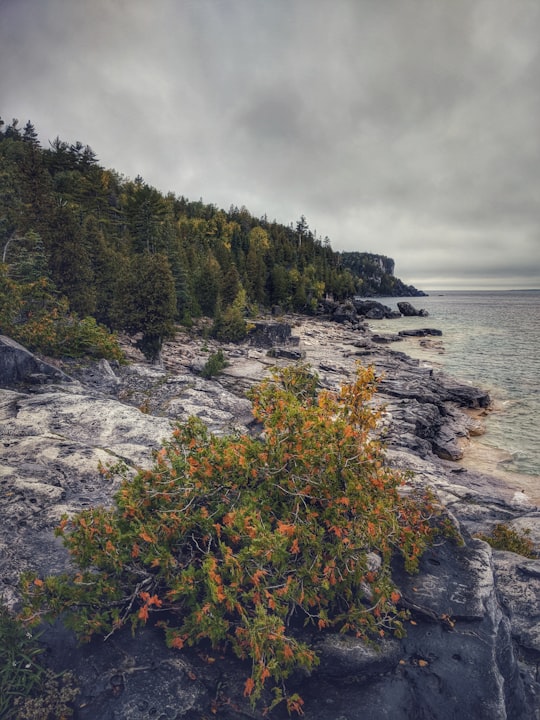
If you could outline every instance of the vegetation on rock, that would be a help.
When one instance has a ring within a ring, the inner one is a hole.
[[[207,379],[218,375],[228,364],[223,352],[220,348],[216,353],[212,353],[203,367],[200,374]]]
[[[29,282],[19,283],[8,276],[6,266],[0,265],[0,331],[22,344],[32,351],[52,356],[75,357],[86,356],[122,360],[123,354],[114,335],[92,317],[80,318],[69,310],[68,299],[60,296],[53,285],[44,277]]]
[[[270,705],[286,700],[289,710],[301,711],[301,698],[286,691],[284,682],[295,668],[312,669],[318,662],[315,650],[305,641],[300,628],[351,632],[362,638],[379,638],[388,634],[403,635],[406,611],[400,608],[400,593],[392,580],[391,561],[398,553],[410,573],[416,571],[421,553],[446,526],[430,495],[415,497],[401,492],[405,477],[385,464],[383,449],[374,435],[379,415],[370,402],[378,381],[372,368],[359,367],[355,380],[336,393],[318,390],[318,378],[305,364],[278,370],[250,391],[255,419],[263,426],[260,437],[245,436],[213,437],[197,418],[175,429],[172,437],[156,455],[153,467],[123,481],[112,508],[87,509],[71,518],[64,517],[58,530],[80,571],[72,575],[23,578],[26,607],[22,616],[29,619],[63,616],[84,641],[97,633],[108,636],[128,624],[133,630],[153,619],[163,628],[169,646],[175,649],[206,642],[251,661],[251,672],[245,683],[245,693],[254,704],[263,694]],[[273,700],[264,691],[271,684]]]
[[[512,552],[529,558],[533,558],[537,556],[535,552],[534,544],[529,537],[530,531],[526,530],[521,532],[515,530],[504,523],[497,523],[489,534],[478,534],[477,537],[489,543],[494,549]]]

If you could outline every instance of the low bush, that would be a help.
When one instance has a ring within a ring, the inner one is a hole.
[[[503,523],[498,523],[489,534],[478,534],[475,536],[489,543],[494,549],[513,552],[529,558],[534,558],[536,555],[533,543],[529,537],[530,531],[526,530],[521,532],[515,530]]]
[[[208,379],[217,375],[228,365],[227,361],[222,350],[220,349],[215,353],[211,354],[201,371],[203,377]]]
[[[32,351],[55,357],[76,357],[87,356],[112,360],[123,360],[123,354],[114,335],[92,317],[79,318],[76,314],[70,312],[68,301],[59,295],[51,283],[45,278],[23,284],[17,283],[7,276],[5,269],[0,264],[0,330]]]
[[[373,435],[379,416],[370,403],[378,381],[372,368],[358,368],[356,380],[337,393],[317,391],[318,379],[306,365],[277,370],[250,392],[255,419],[264,427],[261,436],[212,437],[197,418],[175,429],[173,436],[156,455],[152,469],[140,471],[132,480],[124,480],[112,508],[88,509],[62,521],[58,530],[80,570],[76,574],[43,578],[28,576],[23,580],[27,617],[63,615],[84,641],[96,633],[108,636],[127,624],[134,630],[154,618],[163,629],[169,646],[175,648],[208,642],[251,661],[251,673],[245,684],[245,694],[255,704],[266,685],[274,685],[270,707],[285,699],[290,711],[301,711],[301,698],[286,693],[284,682],[295,668],[311,669],[319,662],[315,651],[296,632],[301,625],[352,633],[363,638],[379,638],[391,633],[402,637],[407,613],[400,606],[400,592],[392,580],[391,559],[399,553],[408,571],[415,572],[421,555],[444,524],[430,496],[412,497],[399,493],[405,476],[385,464],[383,449]]]

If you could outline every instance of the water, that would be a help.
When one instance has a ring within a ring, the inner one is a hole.
[[[418,309],[424,308],[430,313],[428,318],[415,317],[371,322],[370,327],[377,332],[396,332],[401,329],[430,327],[442,330],[443,338],[432,338],[427,348],[422,348],[418,339],[393,344],[394,349],[399,349],[430,364],[437,365],[455,377],[488,390],[494,402],[495,411],[488,416],[485,433],[473,447],[477,464],[486,464],[516,481],[515,474],[525,476],[529,487],[533,484],[540,491],[540,290],[528,291],[478,291],[474,292],[434,291],[427,297],[407,299]],[[396,309],[399,298],[380,298],[381,302]]]

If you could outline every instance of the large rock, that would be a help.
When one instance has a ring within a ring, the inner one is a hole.
[[[353,304],[358,315],[371,319],[395,318],[400,316],[400,313],[394,311],[389,307],[375,300],[366,300],[354,297]]]
[[[25,384],[31,385],[62,381],[69,382],[70,378],[58,368],[39,358],[15,341],[8,337],[0,334],[0,387],[8,388]]]
[[[269,321],[267,322],[254,322],[249,332],[248,339],[250,344],[257,347],[270,348],[276,345],[281,345],[294,341],[291,336],[291,325],[285,322]]]
[[[428,316],[428,312],[424,309],[417,310],[411,303],[404,301],[402,302],[398,302],[397,305],[399,310],[402,315],[409,317],[415,316],[426,317]]]

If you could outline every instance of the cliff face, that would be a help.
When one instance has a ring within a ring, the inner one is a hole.
[[[352,252],[341,252],[340,257],[342,265],[350,270],[352,274],[361,279],[362,283],[359,293],[365,296],[405,297],[422,296],[426,294],[411,285],[407,285],[393,275],[395,266],[394,260],[385,256],[370,253]]]
[[[263,348],[256,346],[221,346],[231,364],[217,379],[203,380],[195,371],[218,345],[184,334],[164,347],[165,368],[150,367],[133,348],[131,366],[111,368],[107,363],[63,367],[75,380],[31,373],[30,384],[0,391],[0,480],[5,491],[0,530],[0,589],[10,605],[17,600],[16,583],[21,570],[34,569],[41,573],[57,573],[69,567],[69,557],[52,532],[62,513],[110,502],[116,486],[97,472],[97,462],[118,457],[134,467],[151,463],[151,453],[170,433],[171,423],[197,413],[215,433],[248,428],[251,419],[244,389],[263,377],[269,365],[284,364],[287,351],[305,357],[319,373],[323,387],[336,388],[352,377],[358,359],[385,374],[378,395],[386,407],[385,424],[389,463],[415,471],[409,490],[431,486],[460,527],[465,543],[442,542],[424,555],[418,576],[409,577],[396,566],[395,577],[411,616],[406,639],[390,639],[373,649],[355,638],[327,633],[310,634],[322,662],[311,677],[296,677],[290,682],[305,699],[305,718],[319,720],[342,717],[351,720],[430,718],[453,720],[459,716],[485,720],[539,720],[540,687],[534,678],[540,658],[540,561],[491,550],[486,543],[472,538],[470,533],[487,530],[500,519],[532,528],[531,537],[540,548],[540,517],[531,500],[493,480],[441,459],[440,444],[457,448],[467,437],[468,424],[459,407],[485,407],[488,396],[441,375],[398,352],[379,346],[361,326],[290,318],[294,342],[282,334],[283,347]],[[133,638],[128,630],[82,647],[58,624],[45,633],[50,663],[59,672],[68,668],[77,673],[81,689],[75,720],[162,717],[193,719],[216,716],[228,720],[244,716],[262,720],[262,714],[251,710],[242,694],[247,670],[239,660],[216,653],[166,649],[160,630],[149,626]],[[8,344],[11,362],[34,368],[32,357]],[[277,720],[288,716],[278,708],[271,715]]]

